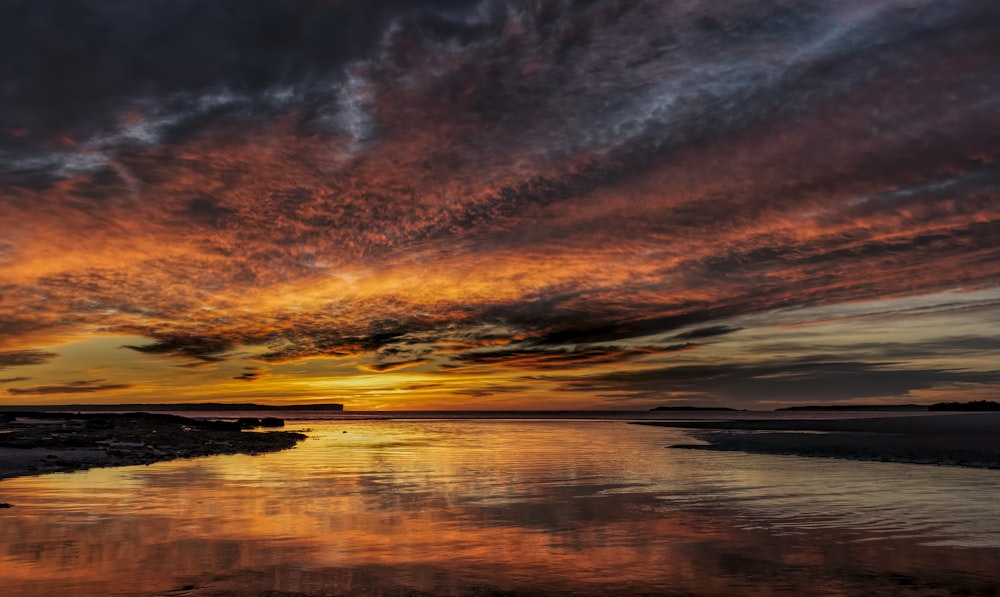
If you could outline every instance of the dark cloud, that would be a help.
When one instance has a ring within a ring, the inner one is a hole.
[[[207,226],[213,228],[217,228],[226,224],[228,219],[232,217],[235,212],[231,209],[222,207],[217,199],[210,197],[198,197],[188,201],[186,206],[182,214],[188,218],[197,225]]]
[[[265,0],[205,2],[186,0],[136,3],[125,0],[99,1],[85,0],[68,7],[55,0],[3,2],[0,6],[0,31],[4,60],[0,61],[0,74],[7,83],[0,99],[6,130],[23,131],[14,140],[32,145],[41,144],[54,135],[65,134],[82,141],[89,135],[119,135],[121,142],[143,143],[142,130],[129,132],[118,127],[127,110],[144,111],[141,118],[162,122],[172,133],[195,130],[214,118],[236,115],[242,117],[279,114],[287,105],[286,92],[304,104],[331,101],[328,78],[339,79],[344,65],[376,52],[387,27],[400,18],[471,5],[462,1],[409,2],[392,0],[359,4],[321,1],[288,3]]]
[[[576,377],[565,377],[558,380],[564,390],[620,394],[622,399],[680,395],[696,398],[700,396],[715,398],[734,403],[747,402],[782,403],[833,402],[858,398],[905,397],[909,392],[949,384],[995,384],[1000,382],[1000,371],[970,371],[902,366],[898,363],[841,361],[813,356],[798,359],[747,364],[686,365]]]
[[[489,397],[500,394],[513,394],[529,392],[533,389],[530,385],[508,384],[502,385],[491,384],[469,389],[452,390],[452,393],[456,395],[477,398],[482,398]]]
[[[35,350],[24,350],[22,351],[12,351],[0,352],[0,370],[9,367],[43,364],[59,356],[59,354]]]
[[[414,383],[410,384],[406,384],[399,387],[400,390],[410,392],[433,389],[438,389],[447,387],[447,384],[443,383]]]
[[[265,368],[253,366],[248,366],[243,368],[244,372],[237,376],[232,379],[249,382],[256,381],[268,375],[268,373]]]
[[[597,346],[584,348],[564,349],[517,347],[467,352],[453,357],[456,361],[468,365],[499,365],[507,367],[544,370],[551,369],[570,369],[610,363],[623,363],[639,357],[683,351],[695,348],[694,344],[686,343],[677,345],[630,348],[607,346]]]
[[[216,363],[226,360],[226,354],[233,349],[232,340],[216,336],[211,337],[187,335],[153,335],[158,340],[154,343],[143,345],[126,345],[122,347],[146,354],[167,356],[193,360],[197,363]]]
[[[415,359],[413,360],[380,362],[359,367],[367,371],[380,372],[393,371],[405,368],[426,364],[431,361],[428,359]]]
[[[995,356],[1000,357],[1000,338],[989,336],[963,335],[947,335],[938,338],[900,342],[889,339],[883,342],[852,342],[846,347],[842,344],[818,341],[809,342],[809,349],[816,354],[831,354],[848,350],[854,355],[879,361],[906,362],[925,360],[961,358],[970,357],[980,359],[987,359]],[[801,350],[801,345],[776,340],[764,343],[761,349],[769,353],[792,353]]]
[[[742,328],[723,325],[716,325],[694,329],[689,331],[674,335],[673,338],[681,340],[687,340],[705,338],[726,335],[739,331]]]
[[[529,327],[534,322],[543,323],[549,328],[532,340],[541,345],[555,345],[609,342],[658,334],[739,312],[736,308],[718,307],[690,303],[685,304],[660,304],[657,308],[667,311],[674,311],[678,314],[655,317],[623,318],[632,310],[613,307],[602,309],[598,306],[591,310],[563,317],[530,315],[526,322],[517,311],[523,310],[522,306],[510,310],[510,316],[505,320]]]
[[[7,392],[12,395],[33,395],[66,394],[92,393],[119,390],[134,387],[129,384],[103,384],[104,380],[86,380],[73,382],[63,385],[48,385],[26,388],[8,388]]]
[[[26,381],[30,379],[29,377],[14,377],[10,378],[0,378],[0,383],[13,383],[22,381]]]

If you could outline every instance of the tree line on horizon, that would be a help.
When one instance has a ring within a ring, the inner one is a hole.
[[[931,411],[1000,411],[1000,403],[994,401],[978,400],[979,401],[961,402],[947,402],[935,403],[927,408]]]

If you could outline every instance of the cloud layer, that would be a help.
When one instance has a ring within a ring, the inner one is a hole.
[[[977,293],[957,322],[981,322],[1000,280],[1000,77],[991,58],[1000,52],[1000,8],[988,0],[948,3],[925,0],[865,2],[578,0],[367,2],[162,2],[22,0],[0,3],[0,78],[0,221],[17,223],[0,233],[0,350],[0,367],[38,364],[39,349],[90,336],[143,336],[148,342],[121,344],[169,368],[180,363],[194,375],[232,361],[248,369],[220,370],[217,382],[254,381],[252,388],[290,378],[261,370],[317,357],[351,360],[359,375],[433,375],[439,395],[485,396],[484,388],[545,386],[592,396],[621,392],[652,401],[674,397],[660,371],[693,372],[678,391],[700,399],[763,401],[775,391],[789,401],[832,373],[859,381],[830,399],[913,397],[908,393],[960,384],[995,388],[994,370],[979,363],[975,336],[945,365],[928,369],[914,359],[857,361],[867,348],[839,342],[837,354],[762,352],[754,364],[740,351],[771,314],[811,308],[811,316],[837,318],[846,305],[927,296],[941,299],[908,316],[915,326],[947,310],[948,292]],[[728,372],[790,367],[786,392],[744,382],[721,388],[711,367],[722,359]],[[914,347],[918,341],[882,314],[888,341]],[[859,380],[884,379],[888,371],[921,382],[867,386]]]

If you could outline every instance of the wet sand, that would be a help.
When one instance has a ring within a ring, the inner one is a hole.
[[[682,444],[670,446],[676,448],[733,451],[761,454],[773,454],[988,468],[1000,469],[1000,413],[962,413],[937,415],[825,420],[774,420],[643,422],[637,424],[694,429],[693,436],[705,444]]]
[[[282,431],[258,432],[244,430],[248,423],[197,420],[173,415],[140,413],[110,414],[29,413],[6,413],[0,417],[0,478],[74,471],[101,467],[139,465],[174,459],[223,454],[257,454],[290,448],[306,437],[302,434]]]

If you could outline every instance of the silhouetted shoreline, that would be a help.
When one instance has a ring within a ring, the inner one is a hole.
[[[932,408],[925,405],[910,404],[894,405],[866,404],[853,404],[851,405],[812,405],[785,407],[776,409],[776,412],[795,411],[875,411],[881,412],[904,411],[926,412]]]
[[[103,467],[137,465],[182,458],[226,454],[257,454],[288,449],[306,437],[302,434],[283,431],[256,432],[243,430],[261,426],[275,427],[284,424],[278,419],[242,419],[235,421],[211,421],[157,413],[60,414],[48,412],[19,412],[0,414],[0,478],[82,470]]]
[[[305,410],[320,411],[344,411],[343,405],[335,403],[296,404],[278,406],[249,403],[224,403],[207,402],[203,403],[147,403],[39,405],[35,406],[14,406],[6,405],[0,406],[0,412],[150,412],[249,411],[301,411]]]
[[[640,422],[636,424],[694,429],[693,437],[707,443],[674,445],[673,448],[732,451],[760,454],[772,454],[987,468],[1000,468],[1000,413],[980,413],[976,414],[953,414],[910,417],[889,417],[831,420],[775,420]]]
[[[793,406],[776,409],[776,412],[789,411],[878,411],[882,412],[901,411],[967,412],[979,412],[1000,411],[1000,402],[980,400],[979,401],[957,402],[941,402],[928,405],[906,404],[887,405],[883,404],[846,404]]]
[[[675,411],[683,412],[694,411],[737,411],[738,409],[723,407],[712,407],[690,406],[658,406],[649,410],[653,412],[662,411],[670,412]]]

